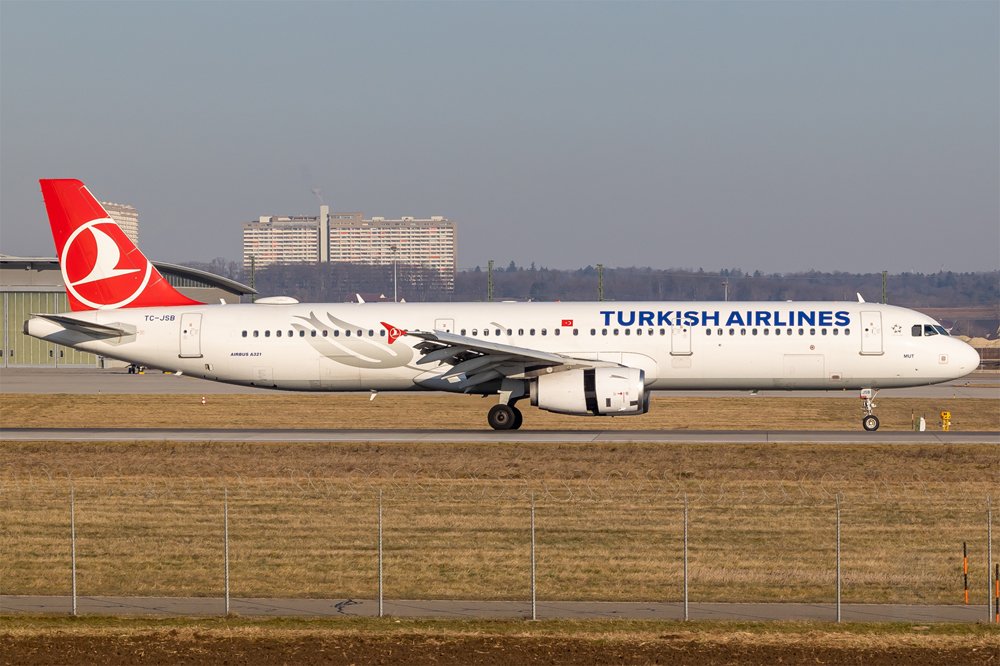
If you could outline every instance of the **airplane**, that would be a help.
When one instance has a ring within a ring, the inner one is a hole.
[[[653,390],[861,390],[864,431],[878,430],[875,397],[879,389],[937,384],[959,378],[979,367],[979,354],[925,314],[893,305],[858,302],[708,302],[301,303],[290,297],[267,297],[250,304],[203,304],[178,293],[118,227],[81,181],[69,179],[42,179],[40,184],[71,309],[70,313],[30,315],[23,329],[30,336],[130,363],[238,385],[297,391],[436,391],[499,396],[486,418],[494,430],[519,429],[524,419],[517,404],[523,400],[545,411],[582,416],[623,416],[647,413]]]

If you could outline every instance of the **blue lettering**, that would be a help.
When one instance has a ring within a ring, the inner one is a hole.
[[[699,320],[698,313],[695,311],[686,311],[684,314],[684,325],[689,326],[694,326],[698,324]]]
[[[639,311],[639,320],[638,322],[640,326],[653,326],[653,321],[654,313],[651,311]]]
[[[770,326],[771,314],[770,312],[757,312],[756,317],[756,326]]]
[[[657,326],[665,326],[670,325],[669,316],[672,311],[659,311],[657,314]]]
[[[629,316],[627,321],[622,311],[618,311],[617,318],[619,325],[624,326],[631,326],[635,321],[635,311],[629,311]]]
[[[787,320],[783,321],[781,317],[783,313],[780,311],[775,311],[774,316],[775,314],[774,321],[774,326],[787,326],[788,324]]]
[[[819,314],[819,326],[832,326],[832,312],[828,311],[821,311]]]
[[[743,326],[745,325],[741,315],[738,311],[732,311],[727,320],[726,326]]]
[[[702,316],[702,324],[706,326],[711,322],[713,325],[718,326],[720,318],[718,311],[711,312],[703,311]]]
[[[606,326],[610,325],[611,316],[615,313],[612,311],[600,311],[600,314],[604,316],[604,321],[603,325]]]
[[[806,312],[804,311],[798,311],[798,325],[803,326],[808,325],[813,326],[815,325],[816,315],[815,311]]]
[[[839,311],[834,314],[836,318],[835,322],[837,326],[850,326],[850,319],[849,315],[847,311]]]

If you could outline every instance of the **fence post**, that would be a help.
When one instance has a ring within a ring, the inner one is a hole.
[[[987,551],[987,573],[986,577],[987,585],[987,593],[986,602],[988,619],[988,623],[992,622],[994,618],[990,608],[990,595],[991,591],[990,578],[992,571],[992,509],[991,496],[987,495],[987,541],[986,545]]]
[[[836,496],[836,622],[840,623],[842,619],[841,606],[841,497],[839,492]]]
[[[683,620],[689,621],[689,586],[688,563],[688,500],[686,492],[684,496],[683,517]]]
[[[535,503],[534,494],[532,491],[531,496],[530,521],[530,564],[531,568],[530,575],[531,597],[531,620],[537,620],[536,593],[536,554],[535,550],[536,546],[535,537]]]
[[[378,543],[377,547],[378,553],[378,617],[383,617],[383,519],[382,512],[383,491],[380,487],[378,498]]]
[[[229,554],[228,512],[228,487],[224,488],[224,575],[225,597],[225,615],[230,615],[230,577]]]
[[[75,487],[71,484],[71,552],[72,612],[72,616],[77,616],[78,612],[77,587],[76,545],[75,516]]]

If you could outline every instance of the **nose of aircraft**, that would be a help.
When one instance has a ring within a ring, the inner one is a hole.
[[[981,361],[979,353],[971,346],[963,342],[958,341],[962,346],[953,354],[954,364],[954,368],[956,372],[956,378],[961,377],[972,372],[980,365]]]

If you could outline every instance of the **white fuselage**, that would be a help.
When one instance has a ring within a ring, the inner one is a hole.
[[[937,383],[963,376],[977,367],[980,358],[969,345],[947,336],[927,315],[895,306],[865,303],[798,302],[634,302],[566,303],[278,304],[202,305],[72,312],[65,316],[128,331],[124,336],[101,337],[66,328],[53,321],[34,316],[25,327],[30,335],[117,359],[212,380],[275,389],[325,391],[450,389],[439,377],[450,367],[438,363],[420,364],[419,338],[405,335],[391,343],[383,322],[408,331],[445,331],[495,343],[643,369],[647,389],[829,389],[901,387]]]

